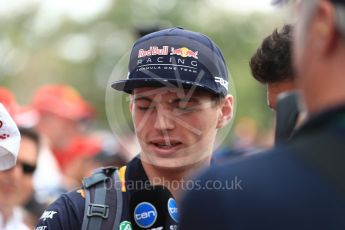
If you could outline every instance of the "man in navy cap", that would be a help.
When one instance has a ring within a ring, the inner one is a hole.
[[[282,145],[271,151],[239,162],[228,164],[216,169],[212,169],[200,177],[201,183],[207,181],[217,181],[223,183],[236,179],[242,181],[241,187],[235,186],[222,190],[210,190],[194,191],[187,195],[181,209],[180,230],[199,229],[302,229],[345,229],[345,157],[344,153],[345,145],[345,64],[345,0],[305,0],[298,2],[297,23],[295,27],[294,42],[294,61],[297,85],[301,90],[305,105],[310,117],[306,123],[298,130],[287,145]]]
[[[132,229],[132,225],[148,228],[154,225],[157,218],[149,218],[152,216],[157,217],[156,209],[144,212],[148,206],[147,202],[142,203],[134,210],[145,209],[139,213],[130,213],[130,202],[134,193],[144,188],[136,186],[129,186],[138,184],[163,185],[169,189],[175,199],[179,199],[179,192],[183,187],[183,181],[198,170],[209,165],[214,143],[218,129],[224,127],[232,117],[233,109],[233,97],[228,94],[228,70],[221,52],[214,42],[204,35],[179,28],[172,28],[149,34],[141,38],[134,44],[129,61],[129,71],[127,79],[114,82],[112,88],[130,94],[130,108],[136,135],[141,147],[140,155],[114,173],[121,183],[121,216],[102,215],[104,219],[119,219],[111,229]],[[91,210],[85,206],[85,190],[80,190],[62,196],[49,207],[42,216],[36,229],[86,229],[93,225],[92,229],[107,229],[100,219],[96,224],[85,224],[85,218],[89,218]],[[166,208],[173,219],[177,222],[175,201],[170,199]],[[163,229],[162,225],[155,229]]]

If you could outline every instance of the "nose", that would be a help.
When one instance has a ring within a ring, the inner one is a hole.
[[[171,130],[175,128],[175,124],[173,114],[172,116],[172,112],[170,112],[166,109],[162,108],[158,108],[157,111],[156,119],[154,124],[154,128],[161,131]]]

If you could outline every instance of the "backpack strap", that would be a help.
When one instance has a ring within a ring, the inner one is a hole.
[[[114,185],[116,196],[116,203],[115,220],[113,226],[113,230],[118,230],[119,228],[122,215],[123,202],[121,188],[121,182],[118,171],[116,171],[118,172],[113,174],[115,183]]]
[[[121,221],[123,201],[122,200],[122,193],[120,187],[121,182],[118,173],[117,168],[113,167],[106,167],[95,170],[94,172],[90,177],[84,178],[83,182],[83,186],[85,191],[85,208],[83,221],[82,226],[82,230],[95,230],[99,229],[110,230],[117,230]]]

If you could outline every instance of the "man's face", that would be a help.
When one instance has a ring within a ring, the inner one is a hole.
[[[134,90],[131,102],[130,108],[132,115],[136,134],[142,150],[141,156],[142,160],[159,167],[177,168],[193,164],[210,157],[218,128],[220,128],[225,124],[220,120],[225,117],[222,108],[223,102],[217,103],[210,93],[198,91],[189,96],[188,90],[169,88],[139,88]],[[224,100],[231,100],[231,107],[229,112],[232,113],[232,98]]]
[[[267,103],[270,108],[274,110],[276,110],[278,95],[281,93],[293,90],[295,87],[293,81],[283,81],[285,82],[268,83],[267,86]]]
[[[21,143],[16,166],[12,169],[0,172],[0,206],[7,207],[24,204],[31,196],[33,191],[32,180],[33,167],[36,166],[38,151],[36,143],[31,139],[22,135]]]

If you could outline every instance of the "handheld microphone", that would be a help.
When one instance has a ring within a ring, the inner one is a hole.
[[[169,190],[163,186],[148,186],[145,190],[141,190],[134,193],[130,201],[130,205],[131,221],[133,225],[133,229],[136,230],[148,229],[153,230],[176,230],[179,216],[177,205],[175,200]]]

